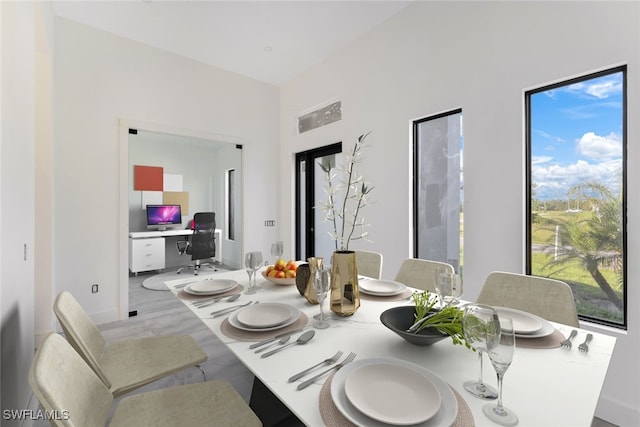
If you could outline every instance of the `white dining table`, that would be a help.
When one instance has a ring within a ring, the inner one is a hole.
[[[316,330],[315,337],[305,345],[294,345],[270,357],[262,358],[249,347],[251,342],[231,338],[222,332],[221,326],[226,317],[210,318],[209,314],[213,311],[250,301],[275,302],[291,305],[307,315],[309,321],[305,329],[312,329],[313,316],[319,312],[319,306],[310,304],[299,293],[295,285],[272,285],[258,273],[259,292],[252,295],[244,295],[232,303],[220,302],[205,308],[198,308],[185,299],[180,299],[259,380],[305,424],[311,426],[325,425],[320,412],[319,395],[325,377],[303,390],[297,390],[296,386],[307,377],[292,383],[287,381],[290,376],[332,355],[337,351],[358,353],[356,360],[372,358],[398,359],[414,363],[431,371],[461,395],[471,409],[476,426],[496,426],[484,415],[482,407],[488,402],[472,396],[462,388],[465,381],[477,379],[479,366],[477,354],[461,345],[454,345],[448,337],[430,346],[417,346],[407,342],[380,323],[379,316],[385,309],[401,305],[414,305],[412,300],[393,301],[361,299],[361,306],[353,316],[340,317],[331,313],[330,328]],[[539,426],[590,427],[617,338],[579,329],[571,350],[560,348],[543,349],[516,347],[511,365],[505,375],[503,389],[503,403],[519,416],[519,426]],[[231,279],[248,288],[248,277],[244,269],[176,280],[166,284],[177,295],[183,288],[178,285],[209,277]],[[496,387],[497,382],[495,372],[486,355],[484,361],[484,381]],[[594,334],[587,353],[578,351],[578,344],[584,341],[587,333]],[[556,329],[566,336],[575,328],[552,322]]]

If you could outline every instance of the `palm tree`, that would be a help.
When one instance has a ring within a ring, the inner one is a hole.
[[[576,219],[566,222],[558,223],[563,246],[557,249],[559,256],[554,260],[550,261],[545,267],[556,267],[558,272],[578,260],[582,266],[586,269],[607,297],[619,310],[623,311],[623,302],[599,269],[604,265],[613,265],[619,268],[621,264],[622,222],[622,212],[620,203],[607,188],[600,184],[594,183],[579,184],[580,190],[573,187],[569,190],[570,194],[584,194],[585,190],[593,194],[597,208],[588,219]]]

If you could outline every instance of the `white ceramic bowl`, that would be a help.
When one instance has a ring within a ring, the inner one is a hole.
[[[272,283],[279,285],[295,285],[295,278],[278,278],[268,277],[265,273],[265,271],[262,271],[261,273],[264,279]]]

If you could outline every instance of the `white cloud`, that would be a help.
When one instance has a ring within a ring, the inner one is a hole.
[[[608,158],[621,158],[622,154],[622,142],[620,136],[614,133],[604,136],[597,135],[593,132],[586,132],[577,142],[576,149],[578,153],[584,156],[597,159]]]
[[[623,86],[620,78],[611,77],[605,80],[599,79],[592,81],[580,82],[566,86],[566,90],[571,93],[582,93],[600,99],[605,99],[612,95],[621,93]]]
[[[601,82],[590,85],[587,85],[586,92],[591,95],[600,99],[606,98],[613,94],[620,93],[622,90],[622,83],[618,81],[610,80]]]
[[[568,189],[572,186],[580,183],[589,182],[598,182],[607,186],[614,194],[618,194],[621,170],[621,161],[619,160],[607,160],[592,164],[584,160],[579,160],[569,165],[549,164],[540,165],[540,163],[534,163],[532,168],[533,180],[538,186],[536,190],[536,197],[540,199],[561,199],[566,197]]]
[[[532,165],[538,165],[536,164],[546,163],[554,159],[552,158],[554,157],[546,156],[532,156]]]

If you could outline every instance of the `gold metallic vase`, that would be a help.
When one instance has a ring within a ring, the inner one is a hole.
[[[354,251],[337,251],[332,254],[331,271],[331,283],[330,306],[331,311],[340,316],[351,316],[356,312],[360,305],[356,260]]]

